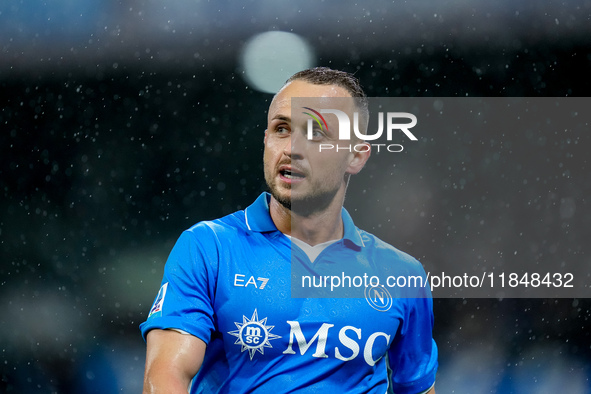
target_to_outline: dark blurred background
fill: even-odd
[[[0,392],[29,393],[83,393],[140,392],[146,348],[138,330],[158,290],[166,256],[181,231],[200,220],[215,218],[248,206],[265,187],[262,172],[262,140],[272,88],[264,81],[280,79],[304,66],[327,66],[356,73],[370,96],[430,97],[525,96],[589,96],[591,92],[591,1],[538,2],[510,1],[383,2],[187,1],[168,2],[75,0],[22,1],[0,3]],[[589,217],[588,134],[570,130],[547,136],[549,151],[528,150],[529,139],[500,130],[496,136],[478,136],[501,154],[504,166],[487,171],[470,141],[462,140],[462,149],[432,149],[423,157],[425,173],[405,178],[403,155],[393,176],[400,185],[390,213],[395,224],[388,229],[393,244],[431,265],[487,246],[500,256],[514,253],[516,241],[508,242],[514,226],[539,229],[528,244],[538,252],[552,253],[568,246],[566,253],[588,265]],[[435,299],[435,335],[441,353],[437,393],[591,393],[591,303],[586,299]],[[534,189],[533,203],[545,222],[520,213],[528,202],[514,199],[512,207],[501,197],[507,185],[507,168],[517,168],[508,179],[519,184],[520,165],[546,162],[557,170],[539,182],[520,183],[519,193]],[[466,202],[482,197],[476,189],[461,191],[462,166],[499,193],[489,197],[490,205],[508,208],[504,218],[492,217],[494,211],[469,211]],[[470,219],[487,222],[481,238],[463,230]],[[565,191],[553,185],[552,177],[570,177]],[[363,215],[355,199],[346,201],[354,217]],[[502,155],[513,143],[520,155]],[[365,196],[373,193],[361,183]],[[552,152],[545,161],[538,155]]]

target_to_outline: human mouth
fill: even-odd
[[[290,170],[281,170],[280,173],[283,177],[290,179],[298,179],[306,177],[302,174],[301,173]]]
[[[288,182],[297,181],[301,180],[305,178],[305,174],[304,173],[294,169],[290,167],[285,166],[280,168],[279,173],[280,177]]]

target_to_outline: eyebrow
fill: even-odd
[[[287,122],[291,122],[291,118],[287,116],[283,115],[276,115],[270,120],[277,120],[275,119],[281,120]]]

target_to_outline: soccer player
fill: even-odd
[[[432,338],[433,315],[430,294],[420,297],[387,297],[387,293],[358,298],[292,298],[292,279],[303,273],[317,275],[328,267],[337,265],[357,272],[378,270],[383,263],[396,272],[425,276],[422,266],[413,258],[355,226],[343,205],[349,177],[361,171],[370,155],[369,144],[366,149],[320,151],[319,143],[339,144],[334,121],[327,116],[315,124],[313,134],[307,131],[309,117],[301,116],[302,108],[292,108],[292,98],[305,97],[328,101],[344,97],[365,100],[365,95],[356,78],[347,73],[326,68],[315,68],[300,72],[291,77],[271,102],[264,139],[264,174],[270,193],[264,193],[246,209],[216,220],[199,223],[182,233],[167,261],[161,288],[141,330],[147,342],[144,393],[270,393],[433,393],[437,363],[437,348]],[[339,109],[348,114],[363,108],[336,100]]]

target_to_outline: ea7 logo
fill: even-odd
[[[254,276],[250,276],[249,280],[245,280],[246,275],[240,274],[235,274],[234,285],[236,287],[245,287],[252,286],[261,290],[265,288],[266,285],[270,278],[265,278],[259,277],[255,279]]]

